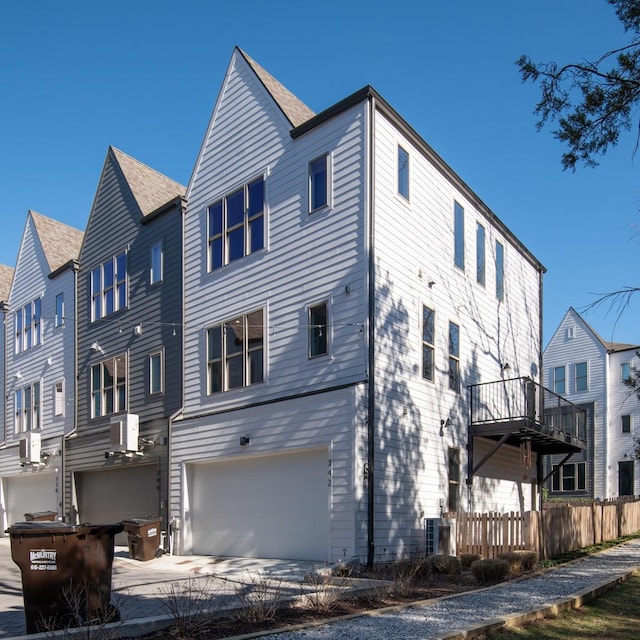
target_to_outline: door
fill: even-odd
[[[634,495],[634,461],[624,461],[618,463],[619,474],[618,475],[619,484],[618,493],[619,496],[627,496]]]

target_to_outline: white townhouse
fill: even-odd
[[[28,211],[5,313],[6,330],[4,431],[0,451],[0,468],[2,532],[13,523],[25,520],[25,514],[47,511],[62,517],[63,440],[75,427],[75,353],[76,335],[75,308],[77,261],[83,235],[81,231],[35,212]]]
[[[312,559],[335,562],[343,558],[374,562],[425,549],[425,523],[446,513],[535,509],[543,453],[584,448],[580,441],[540,424],[542,265],[435,152],[372,87],[367,86],[320,113],[315,114],[239,48],[234,50],[188,186],[184,231],[184,406],[171,431],[171,512],[179,527],[181,553]]]
[[[549,477],[546,486],[551,497],[585,497],[605,499],[620,496],[640,494],[640,476],[634,454],[636,438],[640,438],[640,400],[625,382],[631,375],[633,370],[640,368],[639,345],[617,343],[603,340],[574,308],[569,308],[544,351],[544,367],[547,387],[587,410],[587,450],[573,455],[563,463],[564,456],[554,456],[546,461],[546,474],[561,469]]]

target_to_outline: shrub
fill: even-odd
[[[430,567],[428,562],[423,557],[411,560],[404,560],[397,562],[392,565],[392,576],[393,582],[392,591],[398,595],[405,596],[409,594],[413,585],[417,580],[427,578],[430,572]]]
[[[480,554],[472,553],[465,553],[460,555],[460,561],[462,569],[468,570],[475,561],[483,559]]]
[[[477,581],[481,583],[486,583],[495,582],[504,579],[509,570],[509,564],[506,560],[495,558],[497,559],[492,559],[478,560],[473,563],[470,568],[472,574]]]
[[[434,573],[438,573],[452,575],[461,573],[461,563],[459,559],[454,556],[437,555],[429,557],[429,562],[431,569]]]
[[[259,623],[274,619],[278,610],[282,607],[285,597],[285,588],[282,580],[264,573],[247,573],[247,580],[235,588],[235,596],[240,607],[234,612],[236,619],[250,623]]]
[[[509,570],[513,575],[518,575],[526,571],[532,570],[536,565],[538,561],[538,556],[535,551],[521,550],[514,551],[508,552],[498,554],[498,558],[507,561],[509,564]]]

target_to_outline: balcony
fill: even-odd
[[[475,436],[491,439],[498,443],[491,453],[503,444],[524,447],[538,455],[563,454],[568,456],[586,449],[586,412],[566,399],[539,385],[530,379],[525,377],[497,381],[469,386],[470,414],[470,444]],[[473,469],[474,474],[490,455]]]

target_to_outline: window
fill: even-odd
[[[56,297],[55,306],[55,314],[54,325],[56,328],[59,327],[64,326],[65,319],[64,316],[64,293],[59,293]]]
[[[326,154],[309,162],[309,211],[312,212],[328,205],[329,201],[329,156]]]
[[[465,259],[464,222],[464,208],[458,203],[454,201],[454,262],[455,266],[463,270],[465,267]]]
[[[632,432],[631,415],[621,415],[621,434],[629,434]]]
[[[219,200],[208,207],[208,270],[212,271],[264,248],[264,179],[260,177]]]
[[[422,375],[423,379],[434,381],[434,349],[435,337],[434,333],[435,325],[435,311],[423,305],[422,322]]]
[[[580,391],[586,391],[588,388],[588,371],[587,362],[581,362],[575,364],[575,390],[579,392]]]
[[[41,298],[36,298],[34,301],[29,303],[15,312],[15,352],[20,353],[28,350],[42,343],[42,333]]]
[[[96,321],[121,309],[126,308],[127,304],[127,254],[123,252],[103,263],[91,271],[92,321]]]
[[[163,281],[163,277],[164,259],[162,242],[158,242],[151,247],[150,254],[150,284],[152,285]]]
[[[449,366],[448,370],[449,384],[449,389],[459,392],[460,390],[460,365],[459,361],[460,353],[460,330],[458,325],[449,321],[448,352],[449,350]]]
[[[120,355],[102,362],[91,367],[91,388],[92,398],[91,417],[94,418],[127,410],[127,364],[125,355]]]
[[[621,364],[621,380],[624,384],[625,383],[631,378],[631,367],[629,362],[626,362]]]
[[[164,389],[163,380],[163,354],[162,351],[150,354],[149,359],[149,394],[158,394],[162,393]]]
[[[40,382],[36,382],[15,390],[14,394],[15,414],[15,428],[16,434],[41,428],[40,413],[40,406],[41,402],[40,393]]]
[[[485,228],[479,223],[477,224],[476,241],[476,279],[478,284],[485,287]]]
[[[553,391],[557,394],[562,394],[566,393],[566,370],[565,366],[560,366],[553,369]]]
[[[63,381],[59,381],[54,384],[54,416],[63,416],[65,404],[64,399],[64,385]]]
[[[504,301],[504,247],[500,242],[496,242],[495,251],[496,251],[495,260],[496,295],[496,298],[500,301]]]
[[[329,353],[328,352],[327,326],[328,322],[328,306],[326,302],[308,307],[308,325],[309,357],[311,358]]]
[[[452,513],[458,512],[459,508],[459,496],[460,474],[460,450],[457,448],[448,448],[448,511]]]
[[[557,492],[565,492],[586,491],[586,462],[576,463],[566,464],[558,471],[558,465],[552,465],[553,472],[552,481],[552,491]]]
[[[263,381],[264,361],[264,331],[263,310],[255,312],[235,318],[207,329],[208,395],[215,393],[248,386]]]
[[[398,146],[398,162],[397,185],[398,193],[406,199],[409,200],[409,155],[407,151],[400,146]]]

